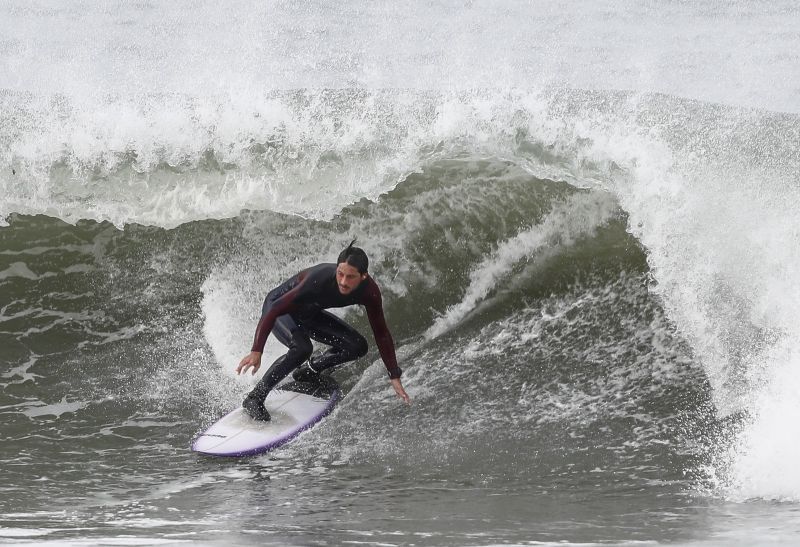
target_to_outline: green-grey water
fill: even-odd
[[[693,495],[709,479],[704,473],[718,429],[704,373],[648,288],[648,268],[642,248],[625,230],[625,216],[604,193],[571,190],[568,185],[534,178],[503,163],[449,161],[413,176],[376,202],[359,202],[327,223],[268,213],[248,213],[231,220],[193,222],[171,230],[83,221],[74,226],[46,217],[15,216],[2,232],[4,359],[16,365],[3,375],[5,470],[4,525],[47,539],[103,541],[110,537],[231,542],[334,543],[352,540],[429,545],[517,541],[692,540],[698,511],[710,503]],[[201,456],[187,450],[193,435],[240,401],[249,384],[233,378],[234,359],[217,359],[209,341],[234,336],[246,342],[252,333],[210,318],[234,312],[255,320],[261,296],[289,270],[331,255],[351,235],[358,235],[373,253],[373,275],[384,286],[387,318],[397,339],[413,406],[406,408],[391,393],[376,352],[337,374],[348,394],[336,412],[321,425],[274,455],[229,460]],[[423,336],[440,311],[458,303],[469,282],[470,267],[525,224],[544,225],[567,205],[568,213],[596,215],[574,237],[501,275],[483,303],[439,337]],[[212,296],[224,288],[255,294],[217,310]],[[492,179],[493,192],[476,199],[471,188]],[[346,315],[363,332],[369,328],[361,313]],[[449,245],[453,237],[469,245]]]
[[[800,236],[796,206],[800,198],[798,7],[791,2],[662,3],[442,2],[420,4],[345,2],[108,3],[91,0],[53,5],[5,0],[0,8],[0,542],[14,544],[525,545],[529,544],[790,545],[798,542],[800,378]],[[368,251],[413,405],[405,406],[394,396],[374,345],[366,357],[335,373],[346,395],[331,417],[278,451],[250,458],[214,459],[190,451],[192,438],[239,403],[258,378],[238,378],[233,369],[249,348],[266,291],[308,265],[332,261],[353,237]],[[363,311],[351,309],[343,317],[371,339]],[[278,358],[283,348],[270,339],[264,359]]]

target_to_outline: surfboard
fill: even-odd
[[[240,407],[227,414],[196,437],[191,446],[193,451],[207,455],[232,457],[254,455],[271,451],[287,443],[304,431],[312,427],[330,413],[341,398],[341,391],[334,379],[328,376],[322,376],[318,382],[299,382],[293,381],[282,385],[270,392],[265,402],[265,406],[271,415],[271,420],[267,422],[254,420]]]

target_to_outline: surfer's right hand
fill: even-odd
[[[237,374],[240,374],[247,371],[248,369],[252,367],[252,374],[255,374],[260,367],[262,353],[253,351],[242,359],[239,364],[236,370]]]
[[[411,401],[409,396],[404,389],[401,381],[398,377],[390,380],[391,383],[398,397],[402,399],[406,404],[410,405]]]

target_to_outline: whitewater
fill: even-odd
[[[793,2],[496,2],[374,3],[366,2],[22,2],[0,1],[0,408],[3,444],[0,542],[74,545],[171,543],[333,545],[655,544],[708,545],[796,544],[798,537],[800,378],[800,10]],[[361,310],[340,312],[372,343],[369,356],[335,373],[346,398],[327,421],[273,455],[233,460],[208,459],[187,449],[195,434],[239,403],[257,379],[236,377],[234,367],[248,350],[266,291],[303,268],[332,259],[355,236],[369,254],[413,406],[395,400]],[[263,360],[277,359],[284,349],[270,338]]]

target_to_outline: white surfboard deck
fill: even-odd
[[[331,377],[324,377],[324,382],[320,385],[297,382],[291,382],[278,387],[269,394],[265,402],[265,406],[272,417],[268,422],[254,420],[240,407],[227,414],[198,436],[192,444],[192,451],[215,456],[246,456],[267,452],[285,444],[329,414],[340,398],[340,388]]]

